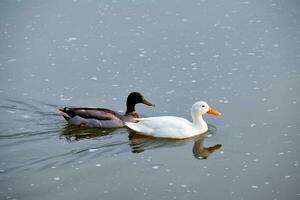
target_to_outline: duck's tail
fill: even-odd
[[[59,109],[59,110],[64,118],[66,119],[64,120],[68,120],[67,121],[71,119],[73,114],[75,114],[67,107],[62,108],[64,109]]]

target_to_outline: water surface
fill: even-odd
[[[5,0],[0,2],[0,167],[0,195],[2,199],[200,199],[300,199],[299,157],[300,149],[299,83],[300,79],[300,6],[298,1],[239,1],[235,0],[223,1],[117,1],[11,1]],[[137,105],[137,111],[144,116],[173,115],[190,119],[189,109],[196,100],[205,100],[213,107],[222,112],[222,117],[205,116],[211,130],[205,135],[185,140],[173,140],[146,138],[133,133],[126,128],[110,130],[88,129],[68,126],[57,110],[64,106],[82,106],[105,107],[124,112],[126,98],[130,91],[139,91],[156,104],[156,108]]]

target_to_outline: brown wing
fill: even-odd
[[[92,118],[100,120],[123,120],[124,118],[124,116],[114,111],[108,109],[102,108],[89,108],[82,107],[78,108],[64,108],[66,109],[62,110],[72,117],[76,116],[77,115],[83,118],[89,119],[87,118]]]

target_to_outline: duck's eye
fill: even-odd
[[[202,107],[205,107],[205,105],[202,105]]]

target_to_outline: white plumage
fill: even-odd
[[[194,104],[191,109],[191,114],[193,119],[193,123],[183,118],[172,116],[164,116],[144,118],[139,118],[137,123],[125,122],[126,126],[133,130],[142,134],[154,137],[172,138],[177,139],[181,139],[195,136],[196,135],[201,134],[207,131],[208,127],[205,121],[203,120],[202,115],[206,113],[217,115],[222,114],[208,106],[206,102],[201,101]]]

